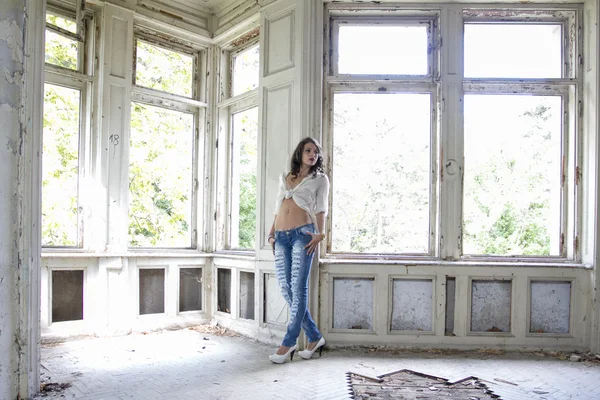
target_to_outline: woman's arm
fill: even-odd
[[[308,254],[312,254],[316,249],[321,241],[325,239],[324,229],[325,223],[325,218],[327,214],[328,206],[329,180],[327,176],[323,174],[321,184],[316,193],[315,214],[318,232],[315,234],[311,234],[312,238],[309,244],[304,248],[308,248]]]
[[[319,241],[323,240],[325,237],[324,229],[325,221],[325,215],[327,215],[323,212],[321,212],[317,214],[316,215],[317,229],[317,233],[321,235],[322,236],[320,240]]]
[[[315,252],[318,247],[318,245],[321,241],[325,239],[324,229],[325,215],[327,215],[323,212],[319,212],[321,213],[316,214],[316,218],[317,228],[318,232],[316,233],[306,232],[312,237],[310,242],[304,247],[308,249],[307,253],[310,255]]]
[[[269,233],[267,240],[272,247],[273,253],[274,255],[275,251],[275,221],[283,200],[285,192],[285,175],[282,174],[279,179],[278,191],[275,203],[274,216],[274,220]]]
[[[270,245],[271,243],[273,254],[275,253],[275,220],[277,216],[276,214],[271,228],[268,237],[268,241]]]

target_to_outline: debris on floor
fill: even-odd
[[[218,336],[233,337],[240,336],[235,332],[230,330],[224,327],[221,327],[215,324],[205,324],[203,325],[198,325],[190,327],[187,329],[195,331],[200,333],[211,334]],[[205,337],[204,340],[210,340]]]
[[[471,376],[455,382],[450,382],[446,379],[410,370],[405,369],[374,377],[370,377],[363,374],[348,372],[347,377],[354,400],[381,400],[406,398],[417,399],[469,399],[478,400],[496,399],[500,397],[489,390],[478,378]]]
[[[46,394],[51,393],[57,393],[62,392],[71,387],[71,383],[60,383],[50,382],[40,383],[40,395],[43,396]]]

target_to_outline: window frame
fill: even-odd
[[[260,46],[259,41],[260,27],[252,27],[249,31],[233,40],[220,46],[218,66],[220,72],[217,109],[217,119],[218,133],[216,145],[217,153],[217,180],[215,221],[217,230],[215,240],[215,252],[245,255],[252,255],[256,253],[256,247],[247,249],[232,246],[232,228],[233,224],[231,208],[234,203],[232,197],[234,192],[232,176],[234,159],[233,150],[233,115],[259,106],[259,88],[252,89],[233,97],[233,77],[235,57],[250,48],[257,47],[260,55]]]
[[[351,81],[380,80],[392,81],[403,80],[415,80],[419,81],[427,78],[431,79],[439,74],[439,69],[438,54],[433,50],[439,48],[439,37],[438,33],[439,27],[439,15],[435,13],[423,12],[425,13],[413,13],[399,12],[397,16],[381,17],[370,17],[357,15],[353,16],[348,16],[344,14],[337,16],[332,16],[329,25],[330,38],[329,55],[330,60],[329,65],[329,72],[328,76],[331,78]],[[427,73],[422,75],[412,74],[353,74],[339,73],[338,66],[339,56],[338,47],[339,30],[341,26],[349,26],[347,25],[362,26],[400,26],[404,27],[423,26],[427,26],[427,46],[428,50],[427,61]]]
[[[333,173],[334,158],[333,151],[334,124],[328,122],[331,118],[327,117],[329,129],[328,133],[326,157],[330,166],[329,176],[331,180],[329,200],[328,206],[330,210],[326,219],[327,231],[332,233],[326,236],[326,254],[328,258],[345,258],[368,259],[381,256],[390,257],[400,254],[404,257],[433,258],[437,252],[436,234],[437,230],[436,213],[439,195],[437,171],[439,167],[438,155],[439,119],[440,111],[437,106],[440,102],[438,84],[433,82],[412,83],[408,85],[396,82],[383,85],[379,83],[373,84],[364,83],[351,85],[340,82],[329,85],[329,98],[331,102],[327,109],[334,110],[333,102],[336,94],[340,93],[359,94],[430,94],[430,110],[429,169],[430,180],[429,187],[429,221],[427,251],[423,253],[353,253],[333,251],[333,237],[336,233],[333,229],[332,212],[335,197],[333,191],[335,180]]]
[[[560,23],[562,27],[562,78],[462,78],[462,100],[465,94],[560,95],[562,99],[561,154],[560,224],[559,255],[550,256],[467,254],[463,252],[463,240],[459,242],[460,259],[465,261],[476,260],[480,261],[493,260],[510,262],[514,261],[545,262],[578,262],[581,258],[579,239],[580,234],[581,202],[580,174],[582,137],[581,130],[581,103],[582,83],[581,76],[582,58],[578,53],[582,46],[581,23],[582,19],[580,6],[572,5],[539,10],[530,8],[512,7],[501,7],[497,5],[488,10],[483,10],[465,6],[463,10],[463,26],[470,23],[486,24],[513,23],[528,24]],[[464,204],[464,191],[461,187],[462,195],[461,204]],[[463,229],[462,211],[461,206],[461,225]],[[462,136],[461,145],[465,142]],[[485,12],[486,17],[480,16]]]
[[[190,209],[190,244],[184,247],[144,246],[130,246],[129,241],[130,237],[127,231],[127,248],[131,251],[195,250],[205,247],[199,233],[206,227],[203,217],[204,193],[204,187],[200,185],[200,179],[204,180],[203,172],[204,142],[206,138],[205,128],[208,115],[208,105],[206,101],[206,89],[205,82],[198,77],[204,76],[207,69],[207,49],[203,47],[171,37],[167,39],[164,35],[160,35],[160,39],[150,30],[138,25],[134,25],[132,71],[132,78],[130,106],[134,103],[139,103],[164,109],[193,115],[192,140],[193,145],[191,170],[192,170]],[[136,84],[137,46],[138,40],[163,49],[180,53],[193,57],[192,86],[192,96],[188,97],[142,86]],[[129,164],[130,160],[128,151],[127,161]],[[129,206],[128,208],[128,227],[129,225]]]
[[[247,93],[258,89],[258,83],[255,89],[252,89],[234,96],[233,94],[234,80],[235,76],[234,72],[235,60],[240,54],[252,48],[257,47],[260,55],[260,46],[259,41],[257,36],[245,43],[241,44],[237,47],[230,51],[228,56],[230,65],[228,77],[229,85],[228,98],[231,99],[242,96]]]
[[[333,167],[333,94],[340,91],[351,91],[362,86],[385,92],[395,85],[416,87],[420,84],[429,84],[436,87],[434,110],[440,111],[432,116],[432,150],[436,151],[432,164],[431,196],[430,219],[434,227],[430,232],[430,252],[426,254],[394,253],[337,253],[332,251],[332,218],[330,214],[325,222],[330,233],[321,250],[323,259],[376,260],[451,261],[489,263],[537,262],[541,263],[572,264],[581,260],[580,240],[582,196],[581,178],[582,136],[582,53],[583,45],[582,20],[582,4],[533,5],[508,4],[478,5],[466,3],[438,4],[434,7],[379,4],[326,3],[324,21],[325,25],[324,46],[325,51],[323,119],[326,164],[331,168],[330,210],[335,201],[333,194],[335,179]],[[560,206],[561,254],[557,256],[515,256],[463,254],[462,236],[463,232],[464,116],[463,102],[465,94],[511,94],[515,92],[523,94],[557,94],[561,96],[563,107],[561,141],[561,201]],[[561,79],[465,78],[463,51],[465,23],[516,23],[539,24],[562,23],[562,75]],[[429,36],[430,56],[430,74],[420,76],[386,75],[350,75],[337,73],[336,35],[340,24],[355,21],[366,23],[415,21],[431,21],[434,28]],[[447,168],[456,168],[456,177],[449,183]]]
[[[66,74],[70,72],[73,73],[86,74],[89,70],[90,61],[88,55],[94,54],[87,45],[93,41],[88,39],[87,31],[93,32],[95,24],[92,17],[92,13],[86,10],[86,12],[83,12],[82,23],[76,28],[79,33],[73,33],[50,23],[45,21],[45,29],[60,36],[76,42],[78,44],[77,51],[77,69],[72,69],[55,65],[45,62],[46,68],[50,67],[52,70],[61,71]],[[77,23],[77,18],[76,14],[48,3],[47,7],[46,14],[50,14]]]
[[[83,188],[88,187],[89,175],[92,168],[91,141],[93,117],[92,109],[95,78],[95,67],[93,61],[94,57],[95,41],[93,35],[86,35],[86,32],[94,32],[96,28],[96,23],[93,17],[93,10],[79,11],[82,20],[77,29],[80,34],[71,33],[49,23],[45,21],[45,29],[78,42],[77,57],[78,70],[75,70],[49,63],[45,63],[44,85],[49,84],[79,91],[80,95],[79,104],[79,123],[77,193],[77,233],[76,246],[54,246],[42,245],[43,252],[77,252],[86,250],[87,245],[85,227],[90,220],[88,210],[91,205],[91,201]],[[46,13],[77,22],[77,14],[48,3]]]
[[[439,150],[441,106],[440,67],[440,31],[439,27],[440,13],[435,10],[421,10],[407,9],[385,6],[377,7],[327,4],[326,9],[329,13],[325,20],[326,26],[324,31],[330,34],[325,36],[325,54],[324,77],[325,93],[323,118],[324,134],[325,165],[329,166],[329,176],[331,181],[329,200],[329,210],[333,209],[334,196],[333,189],[335,184],[333,147],[334,125],[332,116],[335,93],[427,93],[431,95],[430,137],[429,228],[427,252],[423,253],[354,253],[334,251],[332,237],[336,234],[332,227],[332,212],[327,215],[326,222],[327,236],[321,250],[322,258],[333,259],[408,259],[433,260],[439,256],[439,244],[436,239],[439,226],[437,219],[440,197],[438,172],[439,166]],[[380,20],[387,24],[394,24],[400,26],[412,26],[424,24],[428,25],[428,73],[424,75],[395,75],[339,74],[337,70],[337,36],[341,24],[364,25],[377,25]]]

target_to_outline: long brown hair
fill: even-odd
[[[300,141],[292,155],[291,159],[290,168],[290,173],[294,181],[297,178],[300,172],[300,169],[302,165],[302,157],[305,145],[308,143],[311,143],[316,146],[317,150],[317,160],[315,164],[310,169],[308,174],[312,173],[314,178],[319,173],[324,173],[323,164],[323,160],[322,149],[318,141],[310,137],[307,137]]]

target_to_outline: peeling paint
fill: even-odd
[[[471,332],[488,332],[492,333],[505,332],[510,332],[511,328],[511,304],[512,282],[509,280],[474,280],[472,283],[471,312]]]
[[[28,349],[19,336],[23,324],[18,312],[22,306],[19,282],[20,277],[20,266],[18,260],[20,233],[18,228],[19,214],[18,178],[23,134],[22,92],[23,88],[24,50],[25,2],[17,0],[4,0],[0,6],[0,119],[2,126],[0,133],[0,169],[2,173],[0,177],[0,243],[4,243],[0,248],[0,306],[0,352],[6,360],[0,372],[0,398],[17,398],[20,390],[20,361],[26,358]]]
[[[16,19],[11,20],[5,19],[0,19],[0,73],[4,77],[0,76],[0,105],[5,104],[15,108],[20,106],[20,96],[23,68],[23,40],[22,25],[23,19],[20,19],[21,25],[18,24]]]
[[[245,44],[250,42],[256,38],[260,35],[260,28],[258,27],[256,28],[237,39],[232,42],[232,47],[237,47],[245,45]]]
[[[2,122],[3,132],[10,134],[16,132],[14,131],[20,129],[19,116],[18,109],[7,104],[0,103],[0,119]],[[16,138],[9,136],[5,136],[6,140],[5,145],[7,150],[9,150],[13,155],[17,155],[19,146]]]
[[[23,37],[22,28],[17,24],[16,20],[9,21],[5,19],[0,21],[0,40],[5,41],[11,51],[12,60],[22,64],[23,62]]]
[[[531,283],[531,288],[530,333],[542,334],[553,333],[561,333],[566,334],[570,332],[571,282],[549,281],[539,281]]]
[[[333,283],[333,329],[373,330],[373,317],[374,279],[368,278],[334,278]]]

